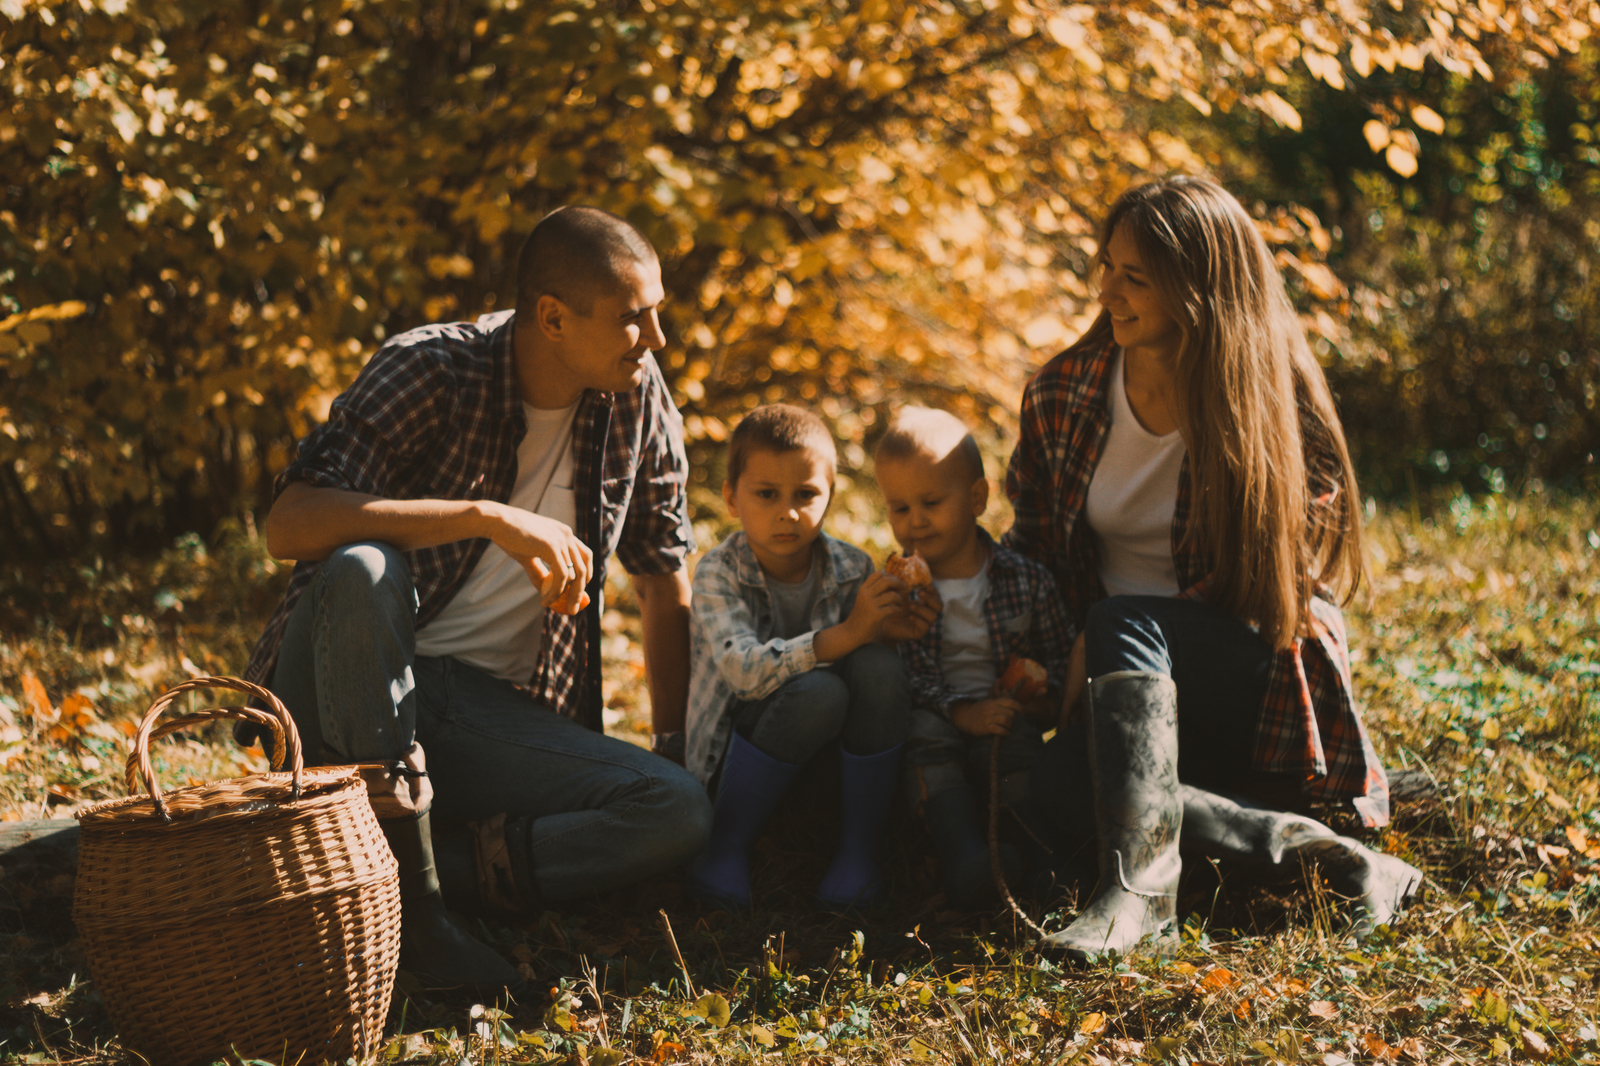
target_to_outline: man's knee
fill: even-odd
[[[317,577],[324,599],[343,604],[370,604],[381,607],[401,607],[414,611],[414,593],[409,564],[404,554],[380,541],[347,545],[337,549],[318,565]]]
[[[699,781],[681,767],[668,763],[669,769],[658,770],[651,775],[653,799],[650,805],[653,813],[652,824],[642,837],[654,854],[640,857],[642,866],[663,871],[683,865],[704,850],[710,835],[713,808],[705,790]]]

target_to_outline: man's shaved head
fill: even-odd
[[[625,220],[599,208],[576,206],[557,209],[539,222],[524,243],[519,254],[517,272],[517,307],[531,314],[540,296],[552,295],[581,315],[589,315],[597,298],[619,288],[625,272],[634,264],[655,264],[658,256],[648,240]]]

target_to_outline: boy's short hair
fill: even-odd
[[[925,407],[912,406],[902,408],[894,414],[874,453],[875,462],[902,461],[925,456],[938,463],[953,454],[959,456],[959,464],[974,482],[985,476],[983,461],[977,442],[966,426],[956,416],[944,411]]]
[[[830,490],[834,483],[837,452],[832,434],[824,422],[810,411],[789,404],[771,404],[756,408],[743,417],[731,434],[727,463],[726,482],[735,488],[752,452],[760,450],[777,454],[812,449],[827,457],[828,478]]]

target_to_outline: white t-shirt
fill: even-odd
[[[451,655],[512,683],[525,684],[533,677],[542,652],[543,612],[539,589],[521,566],[497,546],[490,544],[461,588],[440,613],[416,634],[416,655]],[[528,427],[517,453],[517,476],[508,504],[574,526],[576,519],[572,436],[577,404],[561,409],[540,409],[524,404]]]
[[[1147,431],[1132,412],[1125,390],[1123,353],[1118,349],[1111,372],[1110,406],[1111,424],[1100,460],[1093,474],[1087,494],[1086,516],[1098,539],[1101,579],[1109,595],[1175,595],[1179,592],[1172,551],[1172,527],[1180,469],[1186,448],[1178,430],[1159,436]]]
[[[991,695],[997,674],[983,609],[989,595],[988,560],[977,575],[962,579],[936,579],[932,582],[944,603],[940,619],[940,648],[945,682],[953,690],[968,698],[983,699]]]

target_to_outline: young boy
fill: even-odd
[[[909,607],[904,584],[877,571],[866,554],[823,533],[820,528],[833,494],[837,452],[830,432],[814,414],[790,405],[770,405],[746,414],[731,437],[723,496],[729,512],[743,527],[705,555],[693,576],[687,767],[709,786],[715,784],[715,807],[709,845],[690,868],[689,889],[707,903],[738,910],[750,907],[749,849],[762,825],[804,763],[836,737],[841,749],[842,825],[838,851],[816,894],[830,910],[873,904],[882,890],[878,859],[907,727],[910,696],[901,662],[893,649],[878,642],[888,626],[905,625]]]
[[[911,406],[898,412],[875,450],[876,474],[895,537],[906,553],[918,552],[928,564],[942,609],[941,617],[922,638],[899,645],[915,695],[907,744],[908,786],[913,806],[920,807],[938,856],[945,890],[953,906],[968,907],[987,900],[993,885],[985,830],[968,776],[981,781],[987,798],[991,744],[1001,744],[1002,800],[1019,804],[1026,794],[1026,771],[1041,746],[1042,729],[1054,726],[1067,668],[1067,622],[1054,580],[1048,569],[996,543],[977,523],[987,506],[989,487],[975,440],[959,420],[945,412]],[[994,689],[1014,654],[1044,665],[1049,676],[1045,692],[1024,703]],[[1009,865],[1016,865],[1016,854],[1007,846]]]

